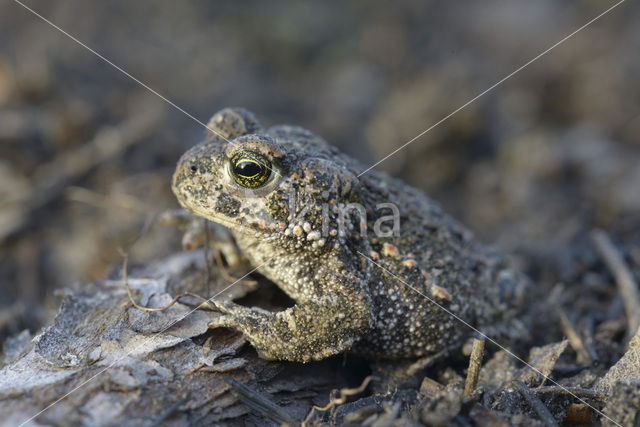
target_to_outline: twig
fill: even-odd
[[[577,360],[579,364],[590,366],[592,365],[593,361],[582,340],[572,323],[567,316],[563,309],[557,304],[555,308],[560,320],[562,329],[570,344],[573,349],[577,354]]]
[[[558,426],[557,422],[549,410],[544,404],[522,381],[518,380],[514,380],[512,383],[521,395],[526,399],[528,403],[545,425],[550,426]]]
[[[210,290],[211,274],[209,262],[209,257],[210,237],[208,223],[207,219],[202,219],[203,224],[205,240],[203,250],[204,261],[205,271],[205,290],[207,296],[211,294]]]
[[[591,237],[596,249],[599,253],[614,276],[620,293],[622,297],[627,317],[628,328],[626,336],[630,337],[634,335],[640,326],[640,292],[632,274],[618,250],[614,246],[609,237],[603,230],[595,230],[591,232]]]
[[[367,387],[370,382],[373,378],[372,376],[367,376],[359,387],[350,389],[346,388],[340,389],[340,398],[335,398],[331,397],[329,403],[323,407],[321,407],[314,405],[302,423],[303,427],[308,425],[316,411],[326,411],[338,405],[344,404],[349,396],[355,395],[363,392]]]
[[[565,312],[558,301],[559,300],[557,296],[562,293],[563,287],[560,283],[553,289],[551,300],[553,307],[560,320],[562,329],[571,346],[577,354],[578,363],[589,366],[593,365],[593,360],[590,354],[586,348],[582,339],[573,324],[569,319]]]
[[[225,382],[231,385],[239,399],[250,408],[279,424],[285,423],[291,426],[298,426],[300,423],[283,410],[280,406],[268,399],[258,392],[235,380],[229,377],[224,377]]]
[[[212,248],[214,249],[213,254],[214,252],[214,259],[220,273],[225,280],[231,282],[235,282],[237,279],[230,275],[225,266],[222,258],[221,251],[216,248]],[[252,282],[255,284],[255,281]]]
[[[471,353],[469,361],[469,366],[464,389],[463,396],[467,397],[471,395],[475,389],[477,384],[482,361],[482,357],[485,344],[485,339],[474,339]]]
[[[135,301],[128,281],[128,262],[129,254],[125,252],[120,248],[120,253],[123,257],[123,279],[125,287],[127,291],[128,297],[132,305],[136,308],[143,311],[152,312],[165,311],[177,302],[178,302],[180,298],[187,296],[193,297],[202,301],[199,308],[207,308],[211,310],[215,310],[215,307],[210,303],[208,299],[196,294],[188,292],[182,293],[173,298],[167,305],[157,308],[151,308],[140,305]]]

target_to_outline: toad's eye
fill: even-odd
[[[261,155],[253,152],[240,152],[233,156],[231,160],[231,172],[236,182],[240,185],[247,188],[258,188],[264,185],[268,180],[272,172],[272,166],[268,159]]]

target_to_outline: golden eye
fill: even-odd
[[[251,152],[240,152],[233,156],[231,160],[231,172],[236,182],[243,187],[252,188],[258,188],[265,184],[271,175],[272,170],[272,166],[268,159],[259,154]]]

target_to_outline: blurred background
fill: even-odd
[[[63,0],[54,2],[25,0],[26,4],[204,122],[223,106],[242,106],[252,110],[265,125],[286,123],[304,126],[366,163],[371,165],[615,3],[601,0],[528,0],[353,2],[118,1],[98,2]],[[0,13],[0,338],[27,328],[35,330],[49,318],[57,304],[54,291],[74,283],[102,279],[122,261],[117,249],[129,245],[151,214],[177,206],[168,183],[178,157],[205,134],[201,126],[11,0],[1,2]],[[622,234],[640,229],[640,3],[628,1],[377,167],[423,189],[485,240],[530,259],[549,258],[596,226]],[[181,249],[179,232],[154,226],[134,248],[133,261],[140,263]]]

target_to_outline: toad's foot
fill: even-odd
[[[238,266],[242,263],[243,257],[236,244],[230,230],[223,226],[192,215],[183,209],[172,210],[164,211],[158,219],[158,223],[165,226],[173,226],[178,228],[184,232],[182,242],[184,250],[193,250],[204,245],[209,241],[209,246],[221,253],[225,259],[230,268],[234,268]]]
[[[303,362],[322,359],[349,349],[355,341],[369,330],[370,320],[364,305],[360,306],[352,300],[347,301],[342,295],[327,295],[316,300],[298,304],[281,312],[273,313],[257,308],[244,307],[232,302],[213,301],[213,304],[224,314],[209,324],[211,328],[228,327],[241,332],[254,347],[262,358],[273,360],[285,360]],[[351,307],[346,313],[344,307]]]

